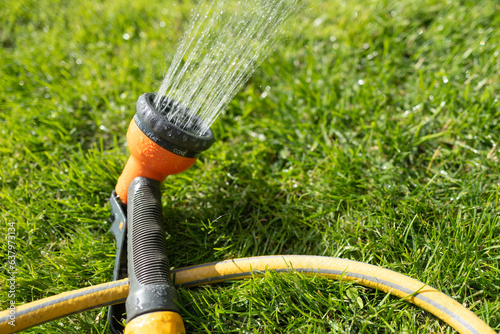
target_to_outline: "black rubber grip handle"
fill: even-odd
[[[170,267],[166,252],[167,247],[163,225],[163,219],[161,201],[160,182],[142,177],[137,177],[131,183],[128,190],[127,224],[128,246],[128,258],[129,294],[126,302],[127,322],[142,314],[158,311],[169,311],[180,312],[174,301],[178,298],[170,277]]]

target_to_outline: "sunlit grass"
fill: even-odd
[[[498,157],[500,102],[500,8],[496,1],[333,1],[312,2],[289,32],[287,41],[263,64],[213,127],[217,141],[188,172],[168,178],[163,187],[163,203],[171,265],[177,267],[236,257],[278,254],[304,254],[334,256],[365,262],[403,273],[437,288],[470,308],[496,331],[500,331],[500,275],[499,166]],[[17,304],[111,280],[116,245],[109,231],[107,201],[127,157],[125,134],[139,95],[157,90],[164,71],[165,58],[172,57],[193,4],[189,1],[39,1],[3,1],[0,5],[0,230],[5,237],[9,222],[17,227]],[[360,286],[296,274],[268,274],[264,277],[189,290],[178,290],[188,332],[299,333],[453,333],[448,325],[405,301]],[[35,333],[106,333],[105,308],[49,323],[26,332]],[[0,291],[1,309],[10,301],[5,283]],[[2,264],[6,270],[7,244],[2,242]],[[3,269],[0,282],[8,275]]]

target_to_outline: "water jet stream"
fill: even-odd
[[[162,100],[168,97],[174,104],[168,113],[161,113],[165,118],[177,126],[196,135],[201,135],[207,131],[218,116],[273,48],[283,35],[285,26],[300,8],[299,0],[249,0],[245,1],[227,0],[217,0],[213,2],[203,2],[194,10],[190,24],[183,37],[169,67],[155,100],[156,108],[161,111]],[[201,121],[193,124],[196,115]]]

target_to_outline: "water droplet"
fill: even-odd
[[[365,43],[362,45],[363,49],[367,50],[365,49],[367,49],[371,46],[369,45],[371,44]]]
[[[363,85],[365,84],[365,80],[361,79],[358,80],[358,85],[362,86]]]
[[[443,83],[448,83],[449,79],[448,81],[448,78],[445,76],[444,75],[442,79]]]
[[[160,27],[164,28],[166,25],[167,24],[163,21],[162,20],[159,24]]]
[[[80,65],[84,62],[83,61],[82,59],[76,59],[75,63],[76,61],[76,64]]]
[[[24,85],[24,81],[20,81],[19,84],[19,85],[23,86]]]
[[[126,34],[123,34],[123,39],[125,40],[129,40],[130,39],[130,35],[128,33],[124,33]]]
[[[323,20],[323,18],[318,18],[313,22],[313,26],[316,27],[317,27],[322,24]]]
[[[486,42],[483,40],[481,40],[480,43],[481,46],[484,46]]]
[[[448,175],[448,173],[446,171],[442,170],[440,170],[440,174],[444,175]]]

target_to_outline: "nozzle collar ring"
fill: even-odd
[[[140,96],[137,103],[136,113],[134,119],[137,126],[147,137],[163,148],[178,155],[189,158],[197,158],[201,153],[209,148],[215,140],[213,133],[210,128],[201,136],[190,133],[167,120],[154,106],[155,93],[147,93]],[[193,116],[198,123],[202,121],[195,116]]]

